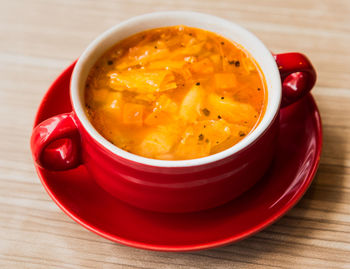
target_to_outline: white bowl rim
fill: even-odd
[[[133,17],[116,25],[103,33],[92,42],[89,45],[82,54],[75,65],[71,79],[70,90],[72,104],[75,113],[84,128],[92,138],[105,148],[114,154],[133,162],[154,167],[162,167],[166,168],[179,167],[190,167],[208,164],[224,159],[240,151],[253,143],[265,132],[277,115],[279,110],[282,92],[281,85],[281,80],[276,62],[272,54],[260,40],[253,34],[241,26],[233,22],[211,15],[189,11],[166,11],[164,12],[155,12]],[[248,42],[253,42],[258,54],[263,56],[263,61],[256,60],[260,66],[264,74],[266,81],[268,75],[270,79],[269,84],[267,80],[268,94],[268,101],[265,113],[261,121],[252,132],[236,144],[225,150],[215,154],[195,159],[181,160],[161,160],[148,158],[133,154],[123,150],[114,145],[106,139],[93,127],[86,114],[84,108],[82,82],[82,71],[91,57],[100,46],[114,34],[131,25],[141,25],[156,19],[168,21],[175,18],[186,20],[190,19],[221,26],[233,30],[237,33],[247,38]],[[269,73],[264,72],[261,62],[267,67]],[[165,22],[162,27],[174,25],[179,25]],[[201,29],[212,31],[206,27]],[[187,23],[182,24],[193,27]],[[132,35],[138,31],[129,34]],[[246,50],[250,53],[253,51]]]

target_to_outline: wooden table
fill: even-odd
[[[238,1],[182,0],[171,1],[121,0],[100,1],[92,0],[34,0],[30,1],[22,0],[9,1],[1,0],[0,5],[0,196],[0,268],[205,268],[271,268],[350,268],[350,0],[304,0],[272,1],[242,0]],[[258,36],[275,52],[299,51],[308,55],[316,67],[319,77],[313,92],[322,115],[324,131],[324,144],[320,167],[312,186],[298,205],[279,221],[263,231],[243,241],[229,246],[192,253],[160,253],[131,248],[108,241],[86,230],[74,222],[57,207],[42,187],[34,169],[29,148],[29,139],[35,112],[42,97],[51,83],[66,66],[76,59],[91,40],[104,30],[123,20],[139,14],[155,11],[180,9],[210,13],[240,23]]]

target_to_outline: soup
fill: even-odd
[[[231,147],[247,136],[256,127],[263,115],[267,104],[267,90],[263,75],[258,65],[243,47],[212,32],[184,26],[174,26],[154,29],[139,33],[122,40],[106,52],[93,66],[88,76],[85,87],[85,102],[87,115],[95,128],[109,141],[123,150],[145,157],[166,160],[179,160],[199,158],[220,152]]]

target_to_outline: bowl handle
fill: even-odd
[[[279,70],[282,82],[282,98],[281,107],[287,106],[297,101],[307,94],[313,87],[316,81],[316,72],[309,59],[305,55],[298,53],[293,52],[293,53],[274,54],[275,59]]]
[[[76,122],[75,122],[73,113],[64,113],[48,119],[42,122],[34,128],[31,138],[31,148],[34,160],[40,167],[50,170],[55,170],[55,171],[71,169],[81,165],[81,149],[80,136]]]

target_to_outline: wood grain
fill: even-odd
[[[0,262],[0,268],[234,268],[350,268],[350,48],[350,0],[297,0],[275,1],[240,0],[236,1],[184,0],[171,1],[151,0],[111,0],[107,1],[83,0],[23,0],[7,1],[1,0],[0,17]],[[250,238],[226,247],[191,253],[161,253],[135,249],[110,242],[86,230],[67,217],[50,199],[41,185],[34,169],[29,148],[29,139],[36,109],[46,90],[57,75],[76,58],[93,38],[106,29],[123,20],[139,14],[162,10],[190,10],[214,14],[239,23],[253,32],[275,52],[299,51],[308,55],[316,67],[319,77],[313,93],[321,111],[324,130],[324,145],[320,168],[310,189],[294,209],[272,226]]]

